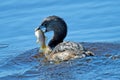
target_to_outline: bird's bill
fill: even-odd
[[[38,29],[41,29],[44,33],[47,32],[47,28],[44,26],[39,26]]]

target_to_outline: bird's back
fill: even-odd
[[[81,44],[74,42],[66,41],[61,43],[60,43],[53,49],[52,53],[55,53],[67,51],[71,51],[75,53],[76,55],[81,54],[82,54],[86,51],[82,45]]]

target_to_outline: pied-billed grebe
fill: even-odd
[[[53,37],[48,44],[48,46],[53,50],[48,54],[49,53],[45,53],[47,54],[47,58],[48,60],[57,62],[59,61],[63,61],[76,58],[80,58],[91,55],[93,55],[95,54],[90,51],[85,50],[85,49],[81,44],[74,42],[67,41],[63,41],[67,34],[67,26],[64,20],[61,18],[57,16],[50,16],[46,18],[45,18],[41,24],[38,28],[37,30],[39,30],[43,28],[43,27],[46,28],[45,32],[53,31],[54,32],[54,36]]]

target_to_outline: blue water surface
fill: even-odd
[[[93,59],[98,61],[98,63],[103,63],[103,64],[98,64],[100,67],[97,66],[97,62],[92,62],[89,64],[83,62],[85,61],[81,59],[77,61],[80,61],[79,65],[83,64],[82,66],[78,66],[78,63],[71,65],[66,65],[69,63],[64,63],[60,65],[44,66],[45,67],[41,66],[38,67],[43,69],[36,70],[34,65],[38,65],[38,61],[32,59],[30,63],[25,62],[25,60],[29,61],[29,59],[26,59],[27,57],[37,53],[36,47],[40,47],[36,43],[36,38],[34,35],[34,29],[39,26],[42,20],[46,17],[52,15],[56,15],[62,17],[66,22],[68,26],[68,36],[64,39],[68,41],[83,42],[90,42],[97,43],[95,42],[110,43],[116,43],[118,47],[114,49],[115,48],[109,47],[113,49],[114,50],[108,51],[100,50],[102,55],[103,52],[110,52],[111,54],[109,58],[115,53],[116,56],[119,52],[119,48],[118,44],[120,43],[120,0],[78,0],[74,1],[66,0],[48,0],[44,1],[40,0],[0,0],[0,80],[52,80],[56,79],[65,80],[106,80],[118,80],[120,79],[119,74],[120,74],[118,66],[120,66],[120,58],[119,60],[117,56],[117,62],[113,61],[109,61],[109,59],[104,61],[104,57],[100,55],[99,60],[96,59],[99,57],[94,57]],[[57,68],[61,70],[61,72],[59,75],[59,71],[55,71],[48,73],[41,73],[48,70],[48,72],[52,69],[53,71],[55,67],[56,70]],[[52,36],[52,32],[46,34],[47,38],[48,36],[48,41]],[[90,68],[90,69],[89,73],[86,73],[86,69],[84,68]],[[81,68],[84,71],[80,72],[78,72],[80,71],[76,68]],[[74,73],[70,74],[69,70],[68,69]],[[104,62],[109,65],[108,66],[104,64]],[[106,46],[106,48],[110,46],[104,45]],[[116,65],[116,67],[113,67],[113,65]],[[95,69],[95,66],[99,67]],[[32,74],[26,74],[30,72]],[[98,72],[98,75],[94,73]],[[18,67],[17,63],[20,64]],[[61,78],[58,76],[63,76]],[[111,62],[115,62],[113,64]],[[75,65],[76,67],[75,69],[74,67]],[[104,70],[106,70],[105,74]],[[57,76],[56,78],[53,76]],[[109,77],[112,76],[113,74],[113,77]],[[16,61],[16,63],[13,62]],[[63,77],[64,74],[65,77]],[[23,62],[22,60],[23,57]],[[118,72],[116,73],[113,72]],[[38,76],[35,75],[40,75]]]

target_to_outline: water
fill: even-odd
[[[14,0],[3,0],[5,1],[0,0],[1,1],[0,8],[0,33],[1,31],[0,38],[0,80],[57,80],[93,80],[119,80],[120,68],[119,69],[120,63],[120,54],[119,56],[120,50],[120,15],[120,1],[116,0],[91,0],[93,1],[85,0],[76,0],[78,1],[63,0],[59,1],[55,0],[48,1],[34,0],[33,1],[27,0],[22,1]],[[36,59],[33,56],[37,54],[39,45],[36,44],[36,39],[34,35],[34,29],[38,26],[39,26],[43,18],[44,18],[51,15],[56,15],[62,17],[66,22],[68,26],[68,34],[65,40],[69,41],[84,42],[86,43],[82,43],[85,47],[91,50],[96,53],[96,56],[92,57],[87,57],[83,59],[77,59],[72,61],[64,62],[60,64],[50,65]],[[52,33],[47,33],[48,39],[51,38]]]

